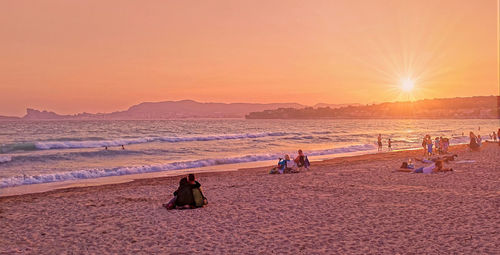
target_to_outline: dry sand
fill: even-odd
[[[406,151],[341,158],[313,163],[312,172],[283,175],[268,175],[269,167],[222,173],[205,173],[198,176],[210,204],[203,209],[166,211],[161,206],[176,188],[179,178],[160,178],[139,180],[129,183],[59,190],[43,193],[0,198],[0,254],[132,254],[185,254],[194,252],[210,254],[272,254],[276,253],[299,254],[398,254],[457,254],[500,254],[500,146],[486,143],[482,152],[466,152],[464,146],[452,147],[461,160],[475,160],[475,163],[452,163],[445,166],[455,168],[454,172],[431,174],[412,174],[393,171],[409,156],[421,156],[421,151]]]

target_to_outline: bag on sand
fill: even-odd
[[[206,199],[203,195],[200,189],[196,188],[194,188],[193,191],[193,196],[196,208],[197,207],[203,207],[205,205],[205,201]]]

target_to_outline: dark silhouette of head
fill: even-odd
[[[188,177],[188,181],[190,182],[194,182],[195,180],[195,175],[193,174],[189,174]]]

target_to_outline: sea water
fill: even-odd
[[[210,168],[224,166],[228,169],[238,169],[243,163],[276,160],[285,154],[296,155],[299,148],[310,156],[333,157],[350,153],[373,153],[376,149],[377,135],[382,134],[384,150],[387,150],[387,139],[391,138],[393,150],[420,148],[423,136],[428,134],[432,137],[441,136],[450,138],[451,144],[468,143],[468,133],[472,131],[483,136],[483,140],[489,140],[491,133],[499,128],[498,120],[346,120],[292,120],[199,119],[195,120],[148,120],[126,121],[0,121],[0,189],[14,186],[75,180],[156,172],[163,172],[184,169]]]

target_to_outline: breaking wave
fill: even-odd
[[[86,179],[103,177],[127,175],[184,169],[196,168],[220,165],[253,162],[272,160],[282,157],[284,153],[272,153],[270,154],[246,155],[237,157],[219,158],[212,158],[188,161],[182,161],[156,165],[120,167],[105,169],[90,169],[67,172],[54,173],[37,175],[30,176],[24,175],[0,179],[0,188],[12,187],[14,186],[45,183],[66,181],[71,180]],[[374,150],[376,147],[372,144],[366,144],[362,145],[355,145],[344,147],[321,150],[312,151],[307,154],[310,156],[329,155],[336,154]]]

